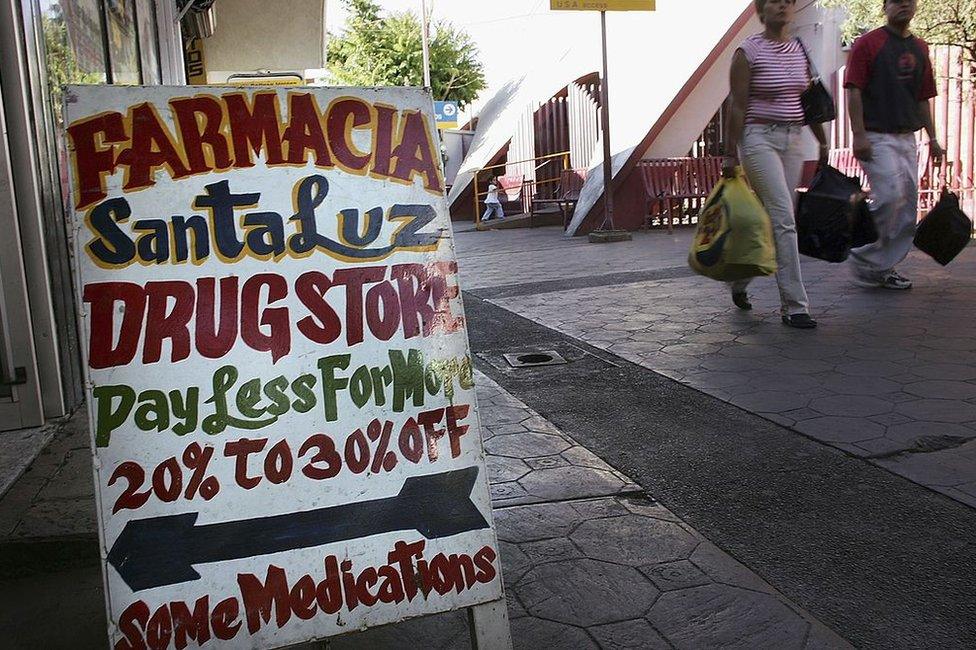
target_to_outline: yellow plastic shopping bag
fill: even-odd
[[[695,272],[718,281],[730,281],[773,274],[777,269],[771,221],[763,206],[746,181],[741,167],[736,167],[733,178],[722,178],[712,191],[701,211],[689,254],[688,263]]]

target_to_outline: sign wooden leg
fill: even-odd
[[[468,608],[468,616],[471,645],[474,650],[512,650],[512,643],[507,611],[506,599],[502,598],[497,600],[474,606]]]

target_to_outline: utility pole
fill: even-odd
[[[610,134],[608,71],[606,11],[600,11],[601,25],[602,53],[601,102],[601,121],[603,141],[603,165],[605,208],[605,215],[604,229],[614,230],[613,214],[614,210],[613,202],[611,153]]]
[[[600,82],[601,108],[601,126],[603,146],[603,163],[602,167],[604,183],[604,202],[605,218],[602,226],[588,235],[589,242],[600,243],[631,240],[632,236],[629,232],[616,230],[614,226],[614,200],[612,184],[612,169],[610,131],[607,42],[606,11],[600,10],[601,23],[602,73]]]
[[[604,0],[587,3],[576,0],[550,0],[550,9],[556,11],[566,10],[571,11],[599,11],[601,24],[602,72],[600,81],[601,109],[600,119],[603,142],[603,195],[605,216],[601,227],[590,232],[588,236],[590,242],[610,242],[631,240],[630,232],[616,230],[614,222],[614,206],[610,134],[606,11],[654,11],[656,7],[656,0]]]
[[[422,42],[424,83],[424,87],[430,89],[431,87],[429,52],[429,18],[426,6],[426,0],[421,0],[421,20]]]

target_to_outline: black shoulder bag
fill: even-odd
[[[796,39],[806,59],[811,79],[809,86],[800,96],[801,103],[804,114],[804,123],[808,125],[813,124],[829,122],[836,118],[836,110],[834,100],[824,85],[810,56],[801,39],[797,37]]]

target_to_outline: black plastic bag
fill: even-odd
[[[857,178],[847,176],[832,166],[821,164],[807,191],[799,194],[796,219],[799,253],[834,263],[845,262],[851,248],[862,246],[877,240],[878,236],[864,193]]]
[[[940,200],[917,226],[914,241],[915,246],[929,255],[944,267],[961,252],[970,241],[972,230],[972,222],[960,208],[958,195],[943,188]]]

